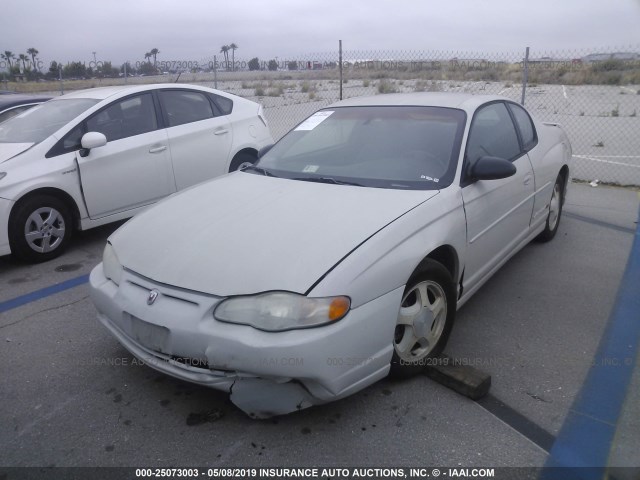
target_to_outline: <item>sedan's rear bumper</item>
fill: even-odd
[[[282,414],[347,396],[369,385],[387,375],[392,354],[392,339],[402,292],[400,288],[353,310],[343,319],[334,324],[316,328],[283,332],[263,332],[248,326],[223,323],[214,319],[212,313],[221,298],[158,284],[125,270],[119,286],[105,278],[101,263],[90,273],[91,295],[98,310],[98,319],[132,354],[154,369],[184,380],[230,392],[232,401],[250,415],[260,417]],[[156,290],[159,294],[152,306],[146,305],[150,290]]]

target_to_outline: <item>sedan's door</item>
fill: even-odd
[[[107,145],[92,149],[85,158],[77,153],[82,187],[86,204],[90,217],[95,219],[149,204],[176,191],[169,154],[166,129],[160,129],[152,93],[144,93],[126,97],[118,100],[94,114],[85,121],[84,132],[102,132],[107,138]]]
[[[470,290],[504,259],[528,234],[533,207],[535,186],[532,167],[527,154],[523,150],[511,117],[504,102],[493,102],[479,109],[474,116],[470,129],[466,149],[462,191],[467,224],[467,253],[464,288]],[[498,180],[483,180],[473,181],[468,174],[470,166],[482,156],[494,156],[512,161],[516,168],[516,175]]]
[[[194,90],[174,89],[166,89],[158,92],[166,124],[170,147],[171,156],[177,189],[180,190],[197,183],[227,173],[232,140],[232,129],[227,116],[217,115],[214,104],[206,93]]]

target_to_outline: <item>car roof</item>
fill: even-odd
[[[474,111],[479,106],[488,102],[499,100],[510,100],[505,97],[494,95],[476,95],[468,93],[428,92],[416,92],[414,93],[408,93],[388,94],[364,97],[357,97],[344,100],[333,104],[327,108],[354,106],[430,106],[454,108],[458,108],[467,111]]]
[[[211,91],[211,89],[194,85],[186,84],[167,83],[163,84],[124,85],[114,86],[100,87],[82,90],[74,91],[57,98],[63,99],[80,98],[87,98],[99,100],[103,100],[115,95],[125,92],[126,93],[134,93],[162,88],[184,88],[207,91]]]
[[[0,109],[4,109],[12,107],[17,106],[33,103],[41,103],[46,101],[52,98],[51,96],[41,95],[35,95],[21,94],[18,93],[14,94],[0,95]]]

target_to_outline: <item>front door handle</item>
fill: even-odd
[[[159,153],[165,151],[167,148],[167,146],[156,146],[158,147],[153,147],[149,149],[149,153]]]
[[[529,173],[525,175],[523,183],[525,185],[529,185],[532,179],[532,175]]]
[[[216,135],[220,135],[228,133],[228,131],[230,130],[221,128],[222,129],[215,130],[214,133]]]

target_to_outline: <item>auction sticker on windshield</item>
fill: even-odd
[[[295,130],[297,131],[302,130],[312,130],[318,125],[329,117],[335,111],[319,111],[314,114],[301,123]]]

